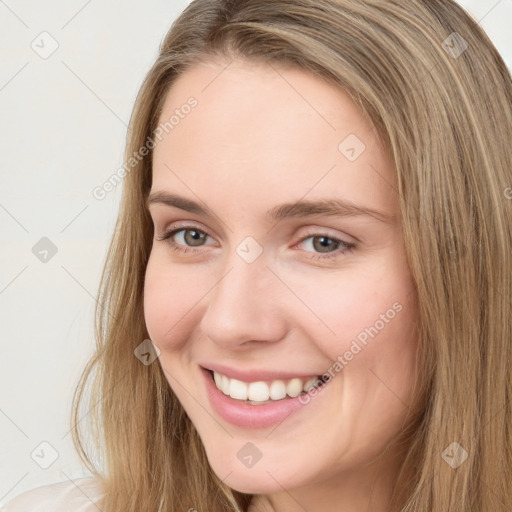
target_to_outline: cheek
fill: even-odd
[[[368,267],[364,272],[353,269],[337,275],[332,274],[318,275],[310,280],[303,278],[297,294],[310,311],[303,311],[302,328],[332,362],[329,368],[334,375],[343,373],[348,380],[359,379],[370,370],[394,383],[400,388],[407,386],[411,379],[416,353],[416,335],[415,326],[418,316],[416,296],[413,292],[414,286],[409,274],[390,260],[390,264]]]
[[[386,331],[391,324],[399,324],[411,314],[411,284],[407,281],[402,281],[391,274],[385,275],[368,272],[347,271],[339,275],[328,274],[302,279],[300,286],[296,286],[296,294],[307,309],[303,307],[305,319],[314,326],[318,337],[324,337],[340,340],[357,338],[363,343],[370,335],[366,332],[374,325],[378,331]]]
[[[200,305],[201,298],[208,292],[208,283],[201,280],[187,272],[183,266],[171,265],[157,252],[151,254],[146,270],[144,288],[144,316],[148,333],[155,344],[163,351],[169,351],[178,350],[183,343],[183,334],[189,328]]]
[[[360,268],[346,268],[341,272],[330,272],[323,269],[314,269],[310,272],[299,273],[295,270],[281,270],[280,274],[289,287],[282,290],[281,300],[276,301],[284,317],[289,319],[290,327],[298,326],[318,348],[333,362],[340,356],[344,358],[344,365],[357,366],[362,364],[369,367],[377,357],[395,367],[407,355],[399,353],[406,349],[414,349],[411,338],[412,326],[416,316],[412,282],[400,258],[391,256],[371,265],[365,265]],[[207,269],[202,273],[193,265],[170,264],[163,248],[156,248],[151,254],[146,271],[144,290],[144,315],[149,336],[162,351],[173,352],[182,348],[190,334],[199,324],[208,300],[208,292],[218,280],[214,271]]]

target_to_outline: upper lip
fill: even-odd
[[[278,370],[250,369],[244,369],[240,368],[236,369],[220,364],[206,363],[201,365],[204,369],[214,371],[225,376],[245,382],[270,381],[281,379],[282,380],[288,380],[294,378],[309,379],[318,376],[322,374],[307,372],[309,373]]]

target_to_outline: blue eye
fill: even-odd
[[[302,239],[300,243],[303,243],[307,240],[312,240],[311,247],[318,251],[312,259],[331,259],[351,251],[355,248],[355,244],[344,241],[344,240],[320,234],[313,234]],[[315,239],[320,242],[315,243]],[[333,250],[328,250],[333,248]]]
[[[191,247],[201,247],[203,242],[209,235],[203,231],[193,226],[186,226],[174,229],[172,228],[163,234],[158,240],[161,241],[169,240],[169,244],[173,249],[173,251],[182,252],[184,253],[189,252]],[[185,244],[192,244],[190,245],[185,245],[180,243],[176,243],[174,239],[175,236],[183,232],[183,236],[182,237]],[[187,236],[186,233],[190,233],[190,236]]]
[[[173,252],[183,253],[198,252],[193,249],[209,244],[204,243],[210,236],[205,232],[193,226],[183,226],[178,228],[172,228],[164,233],[161,237],[156,239],[160,241],[167,241]],[[315,251],[304,251],[308,253],[313,253],[309,258],[317,260],[324,260],[336,258],[351,251],[357,246],[353,243],[347,242],[343,240],[319,233],[317,234],[311,234],[301,240],[299,244],[303,243],[308,240],[313,241],[310,245]],[[174,239],[180,234],[182,242],[178,242]]]

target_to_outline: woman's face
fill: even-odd
[[[236,62],[218,62],[194,67],[181,76],[169,92],[159,122],[171,120],[154,150],[151,213],[156,231],[145,279],[144,314],[150,338],[160,351],[159,361],[171,386],[198,431],[215,473],[231,487],[246,493],[270,493],[338,480],[344,474],[349,482],[400,430],[409,408],[415,361],[417,308],[414,283],[409,272],[400,225],[397,190],[390,160],[379,144],[372,127],[344,92],[303,71]],[[254,400],[276,397],[270,404],[248,404],[217,389],[211,374],[204,369],[217,370],[226,392],[242,398],[247,391]],[[281,398],[283,390],[294,396],[310,377],[330,374],[322,389],[314,387],[310,394]],[[342,203],[376,211],[375,215],[344,209]],[[168,240],[156,240],[170,230],[176,230]]]

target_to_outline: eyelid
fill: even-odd
[[[197,225],[192,221],[178,221],[172,223],[168,226],[162,229],[162,234],[166,235],[165,234],[175,230],[182,229],[184,230],[189,229],[196,229],[207,234],[211,238],[216,239],[210,233],[208,229],[205,228],[201,225]]]
[[[306,234],[302,235],[301,236],[298,241],[300,242],[309,237],[314,236],[324,236],[338,240],[347,244],[357,244],[358,240],[351,236],[344,234],[333,233],[334,229],[325,227],[307,227],[306,230]]]
[[[327,236],[339,240],[348,244],[355,244],[359,242],[358,238],[344,234],[333,233],[334,229],[326,227],[314,226],[316,227],[306,227],[306,233],[299,236],[294,244],[301,242],[306,238],[312,236]],[[181,228],[181,229],[194,228],[208,235],[211,239],[216,239],[209,231],[209,230],[201,226],[196,225],[193,221],[177,221],[162,230],[163,234],[168,233],[173,230]]]

